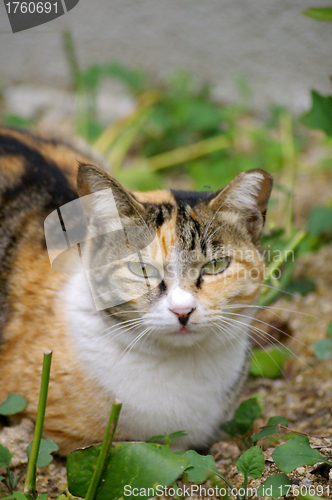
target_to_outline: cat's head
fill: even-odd
[[[272,176],[260,169],[241,173],[224,189],[215,193],[171,191],[166,190],[143,193],[129,192],[107,173],[97,167],[81,164],[78,174],[78,192],[84,201],[89,218],[90,233],[94,235],[83,249],[86,269],[97,308],[126,325],[126,343],[130,334],[134,344],[139,338],[171,346],[188,346],[201,341],[218,330],[218,335],[227,338],[222,321],[230,313],[234,314],[257,300],[263,276],[264,264],[260,251],[259,238],[264,223],[265,213],[272,186]]]

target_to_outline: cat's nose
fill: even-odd
[[[189,319],[190,314],[196,309],[194,308],[189,308],[185,309],[178,309],[176,310],[170,309],[178,318],[179,322],[184,326],[186,325]]]
[[[177,316],[179,321],[183,326],[187,324],[190,314],[196,309],[196,305],[195,297],[190,293],[184,290],[178,286],[170,293],[169,300],[169,310]]]

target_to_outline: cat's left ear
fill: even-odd
[[[273,182],[272,176],[263,170],[257,169],[241,173],[209,202],[209,207],[216,211],[221,211],[234,212],[241,215],[246,225],[248,230],[254,238],[258,238],[264,225],[267,204],[271,193]]]
[[[82,164],[79,167],[77,177],[77,188],[79,196],[84,198],[84,204],[92,215],[93,215],[99,220],[105,220],[109,218],[114,218],[121,216],[130,218],[140,216],[144,211],[144,206],[128,191],[119,183],[105,171],[98,167],[92,165]]]

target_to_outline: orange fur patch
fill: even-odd
[[[18,181],[21,175],[23,175],[25,170],[23,160],[22,162],[22,157],[12,155],[2,156],[1,161],[0,174],[2,183],[6,183],[6,185],[11,187],[15,185]]]
[[[173,206],[175,203],[174,198],[171,192],[167,190],[156,190],[158,191],[148,192],[143,193],[141,192],[135,192],[133,193],[137,200],[142,203],[146,202],[158,204],[167,203],[171,203]]]

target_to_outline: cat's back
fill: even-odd
[[[95,158],[58,139],[37,136],[32,133],[8,128],[0,127],[0,367],[0,402],[13,392],[29,395],[28,413],[33,419],[37,409],[43,350],[53,348],[52,372],[47,410],[48,420],[45,430],[62,446],[66,439],[66,433],[59,430],[65,418],[73,419],[76,412],[84,414],[85,401],[79,398],[86,386],[94,404],[94,389],[90,391],[89,384],[73,356],[73,348],[68,335],[68,325],[63,291],[69,276],[52,269],[47,250],[44,231],[44,221],[47,215],[78,197],[76,187],[77,170],[80,163],[92,163]],[[57,402],[67,398],[69,402],[62,414]],[[78,443],[84,444],[83,426],[79,426]]]
[[[3,210],[9,205],[16,209],[21,208],[34,207],[42,210],[47,213],[67,202],[77,198],[76,187],[76,179],[78,163],[92,161],[76,149],[60,140],[36,135],[30,132],[15,129],[0,127],[0,203]]]
[[[36,275],[35,279],[38,280],[37,264],[41,258],[47,262],[47,255],[43,227],[43,223],[48,213],[77,198],[76,185],[77,170],[79,162],[88,162],[90,159],[72,147],[59,140],[41,137],[29,132],[4,127],[0,127],[0,340],[3,336],[3,330],[12,308],[12,299],[15,292],[15,283],[33,271]]]

